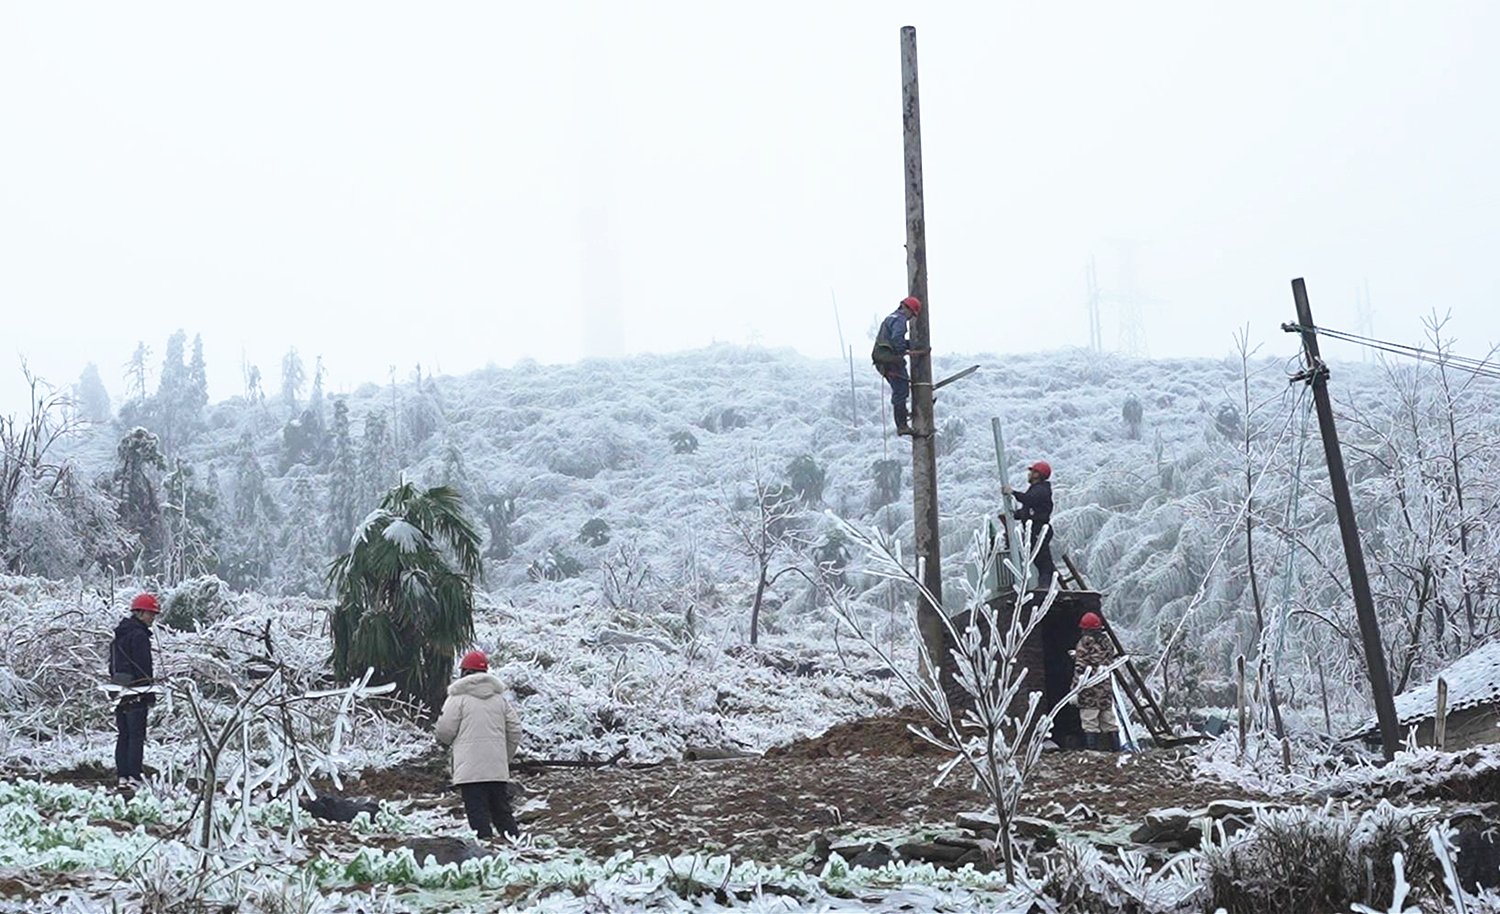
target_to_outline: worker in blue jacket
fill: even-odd
[[[872,362],[891,387],[891,400],[898,435],[911,435],[907,402],[910,389],[910,381],[906,361],[908,355],[928,350],[911,350],[908,338],[908,321],[921,312],[922,304],[917,298],[909,296],[900,302],[897,309],[883,320],[872,349]]]

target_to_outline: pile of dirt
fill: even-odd
[[[927,724],[927,719],[914,712],[902,712],[894,715],[866,718],[837,725],[819,736],[795,741],[784,746],[774,747],[766,752],[766,758],[785,758],[808,759],[837,758],[854,755],[901,758],[924,757],[945,757],[946,753],[910,731],[909,726]]]

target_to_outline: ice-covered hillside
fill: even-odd
[[[724,518],[753,491],[757,471],[767,483],[787,481],[791,462],[805,456],[824,485],[800,510],[807,547],[786,559],[810,567],[834,526],[824,511],[911,539],[910,445],[890,434],[883,383],[865,363],[849,364],[760,348],[720,345],[697,351],[559,366],[533,364],[360,388],[346,398],[353,452],[364,493],[399,472],[456,485],[477,509],[489,505],[511,549],[491,549],[485,585],[502,599],[589,602],[618,597],[620,576],[646,578],[630,598],[660,604],[702,603],[725,611],[748,604],[754,584],[750,562],[733,551]],[[1280,344],[1288,357],[1250,360],[1247,397],[1240,359],[1140,360],[1081,351],[939,357],[938,378],[977,362],[980,372],[941,391],[937,405],[939,488],[945,553],[955,557],[981,517],[997,507],[999,485],[989,419],[1002,419],[1016,485],[1025,462],[1044,457],[1054,468],[1057,547],[1073,557],[1145,654],[1173,643],[1213,678],[1257,633],[1243,534],[1248,424],[1258,589],[1267,618],[1293,593],[1299,605],[1343,612],[1337,541],[1315,420],[1307,432],[1294,589],[1285,588],[1289,494],[1302,434],[1301,385],[1288,385],[1295,348]],[[327,443],[316,457],[290,455],[290,422],[297,413],[278,398],[249,404],[237,398],[207,408],[204,431],[179,449],[201,483],[215,488],[226,541],[250,538],[266,557],[257,590],[316,593],[321,569],[340,539],[330,511],[338,468]],[[1392,379],[1381,365],[1336,365],[1332,382],[1370,550],[1395,547],[1381,529],[1391,477],[1423,466],[1392,468],[1380,459],[1379,444],[1397,422]],[[772,631],[828,624],[822,614],[808,612],[810,586],[788,574],[769,593],[766,623]],[[252,532],[236,519],[246,498],[246,445],[258,461],[274,511],[252,510],[259,526]],[[102,427],[81,447],[97,471],[108,468],[123,428]],[[854,573],[848,581],[875,606],[885,606],[886,590]],[[335,396],[319,406],[321,428],[332,430]],[[1426,655],[1412,651],[1412,676],[1426,668]],[[1421,641],[1397,625],[1391,643]],[[1139,404],[1139,422],[1127,421],[1127,403]],[[951,580],[965,571],[951,560],[944,571]],[[1463,420],[1489,427],[1487,415]]]

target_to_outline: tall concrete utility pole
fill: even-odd
[[[942,611],[942,582],[936,469],[929,321],[931,311],[927,280],[916,31],[911,25],[901,28],[901,55],[906,216],[908,293],[923,304],[910,326],[911,357],[910,362],[912,409],[913,494],[915,551],[921,563],[923,584],[937,605],[923,597],[918,612],[918,627],[929,656],[940,669],[946,664],[943,623],[938,614]]]
[[[1400,747],[1399,723],[1394,707],[1391,687],[1378,620],[1375,611],[1327,386],[1328,370],[1322,361],[1304,280],[1299,278],[1292,281],[1298,326],[1283,329],[1300,331],[1306,363],[1304,374],[1311,385],[1343,544],[1362,642],[1385,758],[1391,760]]]

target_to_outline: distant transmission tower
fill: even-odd
[[[1356,288],[1357,333],[1370,339],[1374,337],[1373,317],[1374,313],[1371,305],[1369,293],[1368,280],[1364,282],[1363,296],[1360,295],[1360,290]],[[1361,346],[1361,360],[1367,362],[1372,359],[1372,349],[1367,346]]]
[[[1086,306],[1088,317],[1090,339],[1089,346],[1091,351],[1098,353],[1103,351],[1102,332],[1102,326],[1100,314],[1100,293],[1097,281],[1095,265],[1095,259],[1091,256],[1087,270],[1088,298]]]
[[[1119,306],[1119,349],[1130,356],[1142,358],[1149,358],[1149,345],[1142,314],[1142,305],[1160,303],[1141,292],[1137,274],[1135,254],[1141,243],[1128,239],[1107,239],[1117,250],[1118,291],[1107,296]]]

